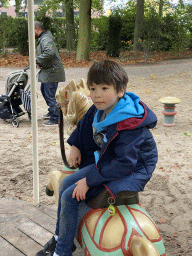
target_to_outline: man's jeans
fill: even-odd
[[[54,82],[52,83],[41,83],[41,92],[45,100],[47,105],[49,106],[48,111],[50,115],[50,121],[58,123],[59,117],[59,113],[57,105],[56,107],[57,102],[56,101],[55,96],[58,86],[58,82]]]
[[[61,181],[59,192],[59,200],[58,205],[57,220],[56,229],[55,233],[58,237],[57,243],[55,251],[59,256],[72,256],[72,249],[77,228],[82,218],[87,212],[90,208],[86,205],[84,201],[77,201],[76,197],[72,199],[72,194],[75,187],[76,187],[75,182],[85,177],[88,170],[90,171],[90,168],[85,167],[74,173],[68,176]],[[86,195],[86,199],[91,198],[97,194],[104,189],[103,185],[97,187],[93,187],[89,189]]]

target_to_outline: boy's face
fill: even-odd
[[[124,93],[124,90],[121,91],[117,93],[113,85],[101,84],[95,85],[94,82],[92,86],[90,86],[90,96],[94,104],[98,110],[104,110],[105,113],[108,114],[110,113],[119,100],[119,98],[123,97]]]

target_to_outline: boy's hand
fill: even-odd
[[[76,169],[81,162],[81,153],[79,149],[73,145],[71,148],[70,154],[69,155],[69,159],[68,161],[70,166],[74,166]]]
[[[75,183],[76,185],[76,187],[73,192],[72,197],[72,198],[76,197],[78,201],[83,200],[85,200],[87,191],[89,190],[89,187],[87,185],[86,178],[84,178],[80,180]]]

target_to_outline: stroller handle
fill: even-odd
[[[29,66],[23,69],[25,70],[22,71],[26,72],[29,68],[30,70],[30,66]],[[39,69],[36,75],[38,75],[40,73],[41,69]]]
[[[26,72],[29,68],[30,70],[30,66],[29,66],[25,68],[24,67],[24,72]]]

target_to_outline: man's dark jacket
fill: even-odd
[[[41,68],[41,72],[40,72],[38,77],[38,81],[44,83],[61,82],[65,81],[65,74],[63,65],[58,51],[56,45],[54,41],[54,38],[50,32],[45,31],[43,32],[42,32],[38,39],[38,43],[36,51],[36,62]]]

